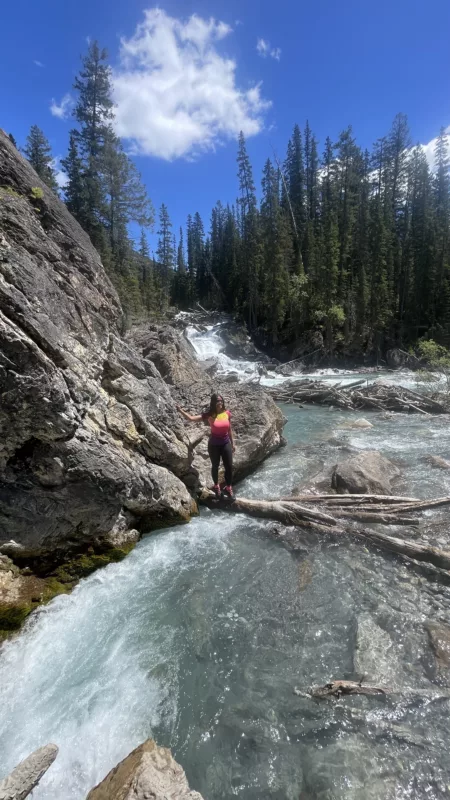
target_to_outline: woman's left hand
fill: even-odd
[[[234,454],[236,449],[234,444],[232,444],[232,453]]]

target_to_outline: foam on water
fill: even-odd
[[[164,724],[170,728],[176,722],[177,701],[167,676],[158,679],[158,666],[180,657],[181,642],[176,640],[176,630],[164,605],[164,593],[174,576],[191,569],[212,547],[211,559],[220,558],[226,546],[226,536],[236,523],[233,519],[226,520],[219,533],[199,519],[189,526],[143,542],[123,563],[111,565],[81,582],[70,595],[61,596],[35,614],[20,637],[3,645],[0,661],[0,774],[7,772],[35,748],[53,741],[60,749],[57,760],[32,796],[44,799],[79,800],[123,757],[152,733],[164,713]]]
[[[216,360],[218,364],[217,375],[236,374],[240,380],[244,381],[259,377],[261,385],[270,387],[281,385],[287,381],[299,378],[313,378],[334,384],[338,383],[343,386],[359,379],[363,379],[370,383],[382,378],[385,382],[410,388],[417,388],[414,373],[407,370],[401,372],[379,371],[360,373],[356,370],[346,370],[334,368],[320,368],[306,372],[294,372],[288,377],[279,375],[272,370],[268,370],[267,374],[260,376],[260,369],[262,362],[234,358],[224,354],[225,343],[221,335],[221,330],[224,324],[221,322],[206,326],[201,330],[191,325],[186,328],[186,335],[194,348],[200,361]]]

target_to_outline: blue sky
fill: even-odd
[[[322,149],[327,134],[334,140],[350,122],[360,145],[370,147],[375,139],[387,132],[397,111],[408,113],[413,141],[427,144],[436,136],[441,125],[450,126],[450,0],[372,0],[315,0],[311,3],[274,0],[166,2],[157,7],[143,0],[17,0],[2,4],[2,46],[0,50],[0,125],[23,145],[30,126],[37,123],[47,134],[56,157],[65,155],[71,120],[63,115],[69,110],[72,85],[89,37],[98,39],[108,50],[114,71],[118,130],[137,154],[136,160],[156,209],[165,201],[176,230],[188,214],[199,210],[207,226],[211,207],[219,199],[232,202],[237,194],[235,137],[240,126],[245,129],[257,184],[265,158],[272,155],[272,145],[282,159],[295,121],[302,126],[307,117]]]

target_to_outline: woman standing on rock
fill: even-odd
[[[210,458],[213,483],[213,490],[219,498],[221,494],[218,477],[219,465],[222,457],[225,474],[225,485],[223,494],[233,499],[232,478],[233,454],[235,450],[231,425],[231,414],[225,407],[223,397],[218,394],[212,394],[210,401],[210,408],[205,412],[198,415],[191,415],[177,405],[177,409],[187,421],[196,422],[204,421],[210,424],[210,435],[208,445],[208,451]]]

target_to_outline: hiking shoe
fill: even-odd
[[[214,486],[213,484],[212,490],[216,495],[218,497],[222,496],[221,495],[221,491],[220,486],[219,484],[215,484]]]
[[[223,495],[226,496],[227,496],[231,499],[234,499],[235,496],[234,495],[233,490],[231,486],[225,486],[223,491]]]

